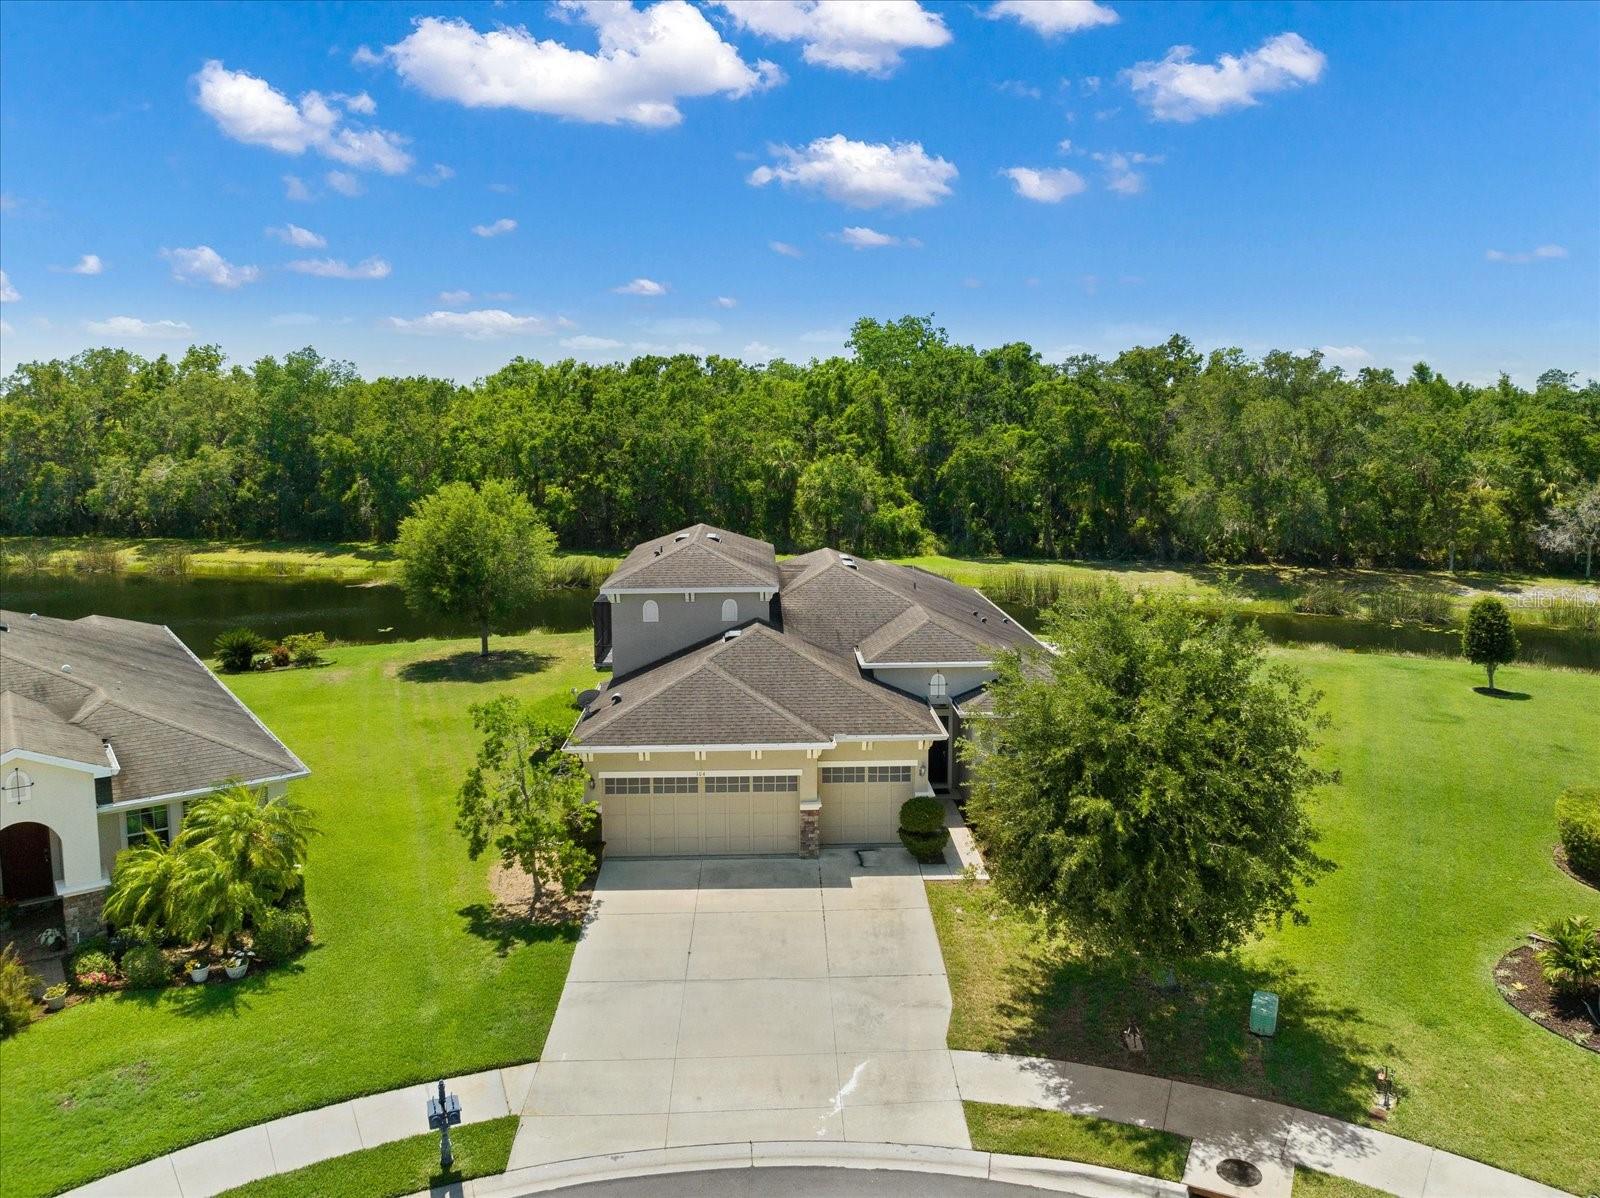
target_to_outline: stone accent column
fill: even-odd
[[[62,900],[64,927],[70,941],[75,943],[99,934],[104,930],[103,912],[106,890],[102,888],[64,896]]]
[[[800,809],[800,857],[805,858],[817,858],[820,854],[820,799],[808,799],[801,802]]]

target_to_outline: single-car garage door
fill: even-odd
[[[654,777],[612,776],[603,777],[602,830],[607,856],[729,855],[799,853],[798,777],[793,774],[718,774],[702,776],[692,774]]]
[[[883,843],[896,841],[900,808],[913,794],[912,767],[908,764],[888,765],[822,766],[819,775],[819,797],[821,801],[821,839],[824,844]]]

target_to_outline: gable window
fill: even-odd
[[[936,671],[929,679],[928,688],[928,696],[931,702],[944,702],[948,697],[946,676]]]
[[[659,604],[653,599],[644,601],[642,612],[642,619],[644,623],[654,623],[659,622]]]
[[[168,809],[165,805],[126,812],[125,828],[128,847],[133,848],[144,842],[147,837],[156,836],[165,844],[171,840],[168,822]]]
[[[721,617],[724,622],[734,623],[739,619],[737,601],[731,597],[723,601],[721,609]]]

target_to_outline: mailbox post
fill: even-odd
[[[462,1119],[460,1101],[457,1095],[446,1093],[444,1080],[439,1080],[437,1097],[430,1097],[427,1101],[427,1116],[429,1129],[439,1130],[441,1134],[440,1163],[441,1173],[449,1173],[453,1165],[453,1155],[449,1128],[460,1124]]]

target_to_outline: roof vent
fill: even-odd
[[[654,550],[654,556],[660,556],[663,551],[663,546],[656,546]]]
[[[708,532],[706,535],[706,539],[714,542],[720,542],[721,538],[719,533],[715,532]]]
[[[37,612],[31,612],[28,618],[31,620],[36,620],[40,618]]]
[[[688,539],[689,535],[690,534],[681,532],[676,534],[674,538],[675,542],[681,542]]]
[[[725,642],[731,641],[739,637],[742,633],[742,629],[731,629],[723,633],[722,640]]]
[[[622,701],[622,696],[621,692],[615,692],[610,697],[610,703],[613,707]]]
[[[857,569],[857,564],[853,556],[841,554],[839,559],[841,563],[848,568]]]
[[[70,674],[72,672],[72,668],[70,664],[64,663],[61,667],[61,672]]]
[[[980,609],[973,609],[972,614],[975,618],[980,617]]]

